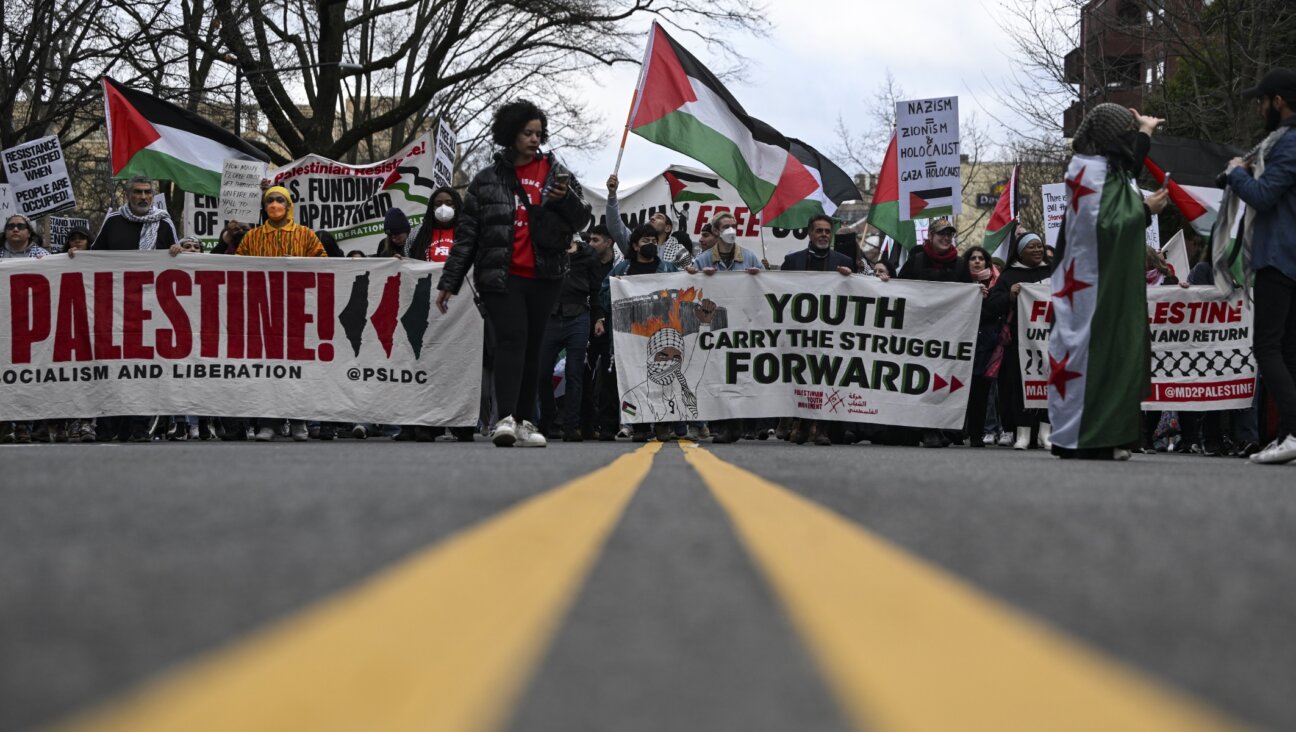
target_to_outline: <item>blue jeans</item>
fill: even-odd
[[[572,318],[551,314],[546,327],[541,348],[539,396],[541,409],[540,428],[545,435],[551,435],[557,416],[557,408],[554,393],[550,380],[560,353],[566,350],[565,377],[566,392],[564,399],[562,421],[563,431],[570,432],[579,432],[584,378],[585,361],[591,326],[589,313],[585,312]]]

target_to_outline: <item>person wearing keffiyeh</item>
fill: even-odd
[[[174,225],[167,211],[153,207],[155,188],[152,180],[138,175],[127,182],[127,204],[109,212],[91,246],[91,250],[121,250],[125,251],[163,249],[169,249],[178,239]]]

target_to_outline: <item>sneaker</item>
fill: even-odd
[[[144,443],[151,442],[152,438],[150,430],[143,427],[135,427],[130,433],[128,440],[133,443]]]
[[[1276,440],[1259,452],[1254,454],[1249,458],[1252,463],[1261,464],[1284,464],[1296,459],[1296,435],[1289,435],[1281,441]]]
[[[1018,427],[1016,430],[1016,441],[1012,443],[1012,447],[1017,450],[1026,450],[1030,445],[1031,429],[1028,427]]]
[[[493,428],[491,438],[493,443],[498,447],[512,447],[518,441],[517,426],[511,415],[501,418]]]
[[[1247,442],[1237,447],[1233,454],[1235,457],[1248,458],[1257,453],[1262,449],[1258,443],[1254,442]]]
[[[167,439],[171,441],[186,441],[189,435],[185,424],[173,424],[169,428],[167,434]]]
[[[275,434],[275,429],[271,427],[267,426],[259,429],[254,436],[255,441],[268,442],[273,441]]]
[[[982,439],[983,445],[993,445],[998,444],[999,435],[994,432],[986,432]]]
[[[1115,448],[1113,451],[1113,460],[1118,461],[1128,461],[1131,457],[1131,453],[1129,450],[1121,448]]]
[[[196,440],[200,439],[200,430],[198,424],[192,424],[188,426],[188,438],[191,440]]]
[[[64,421],[58,420],[50,423],[49,427],[49,431],[51,442],[60,443],[65,443],[69,441],[69,432]]]
[[[28,424],[19,422],[14,424],[13,441],[17,444],[32,444],[32,434]]]
[[[925,448],[945,448],[947,444],[940,433],[935,430],[925,430],[922,437],[921,446]]]
[[[654,424],[654,432],[655,436],[659,442],[665,443],[674,439],[673,425],[666,423]]]
[[[624,426],[616,433],[615,437],[623,439],[628,439],[632,437],[633,430],[628,426]]]
[[[513,446],[520,447],[544,447],[548,444],[545,436],[533,424],[525,420],[515,426],[516,440]]]
[[[290,422],[290,435],[293,441],[303,442],[308,440],[308,431],[304,421],[297,421],[295,420]]]
[[[85,420],[80,423],[80,428],[77,435],[77,439],[82,443],[94,443],[97,439],[96,428],[93,420]]]
[[[991,444],[996,444],[1001,447],[1012,447],[1014,443],[1014,435],[1009,432],[1003,432],[999,434],[997,441]]]
[[[1041,422],[1039,429],[1039,447],[1046,450],[1051,450],[1052,445],[1050,437],[1051,437],[1051,423]]]
[[[685,437],[689,440],[695,442],[700,442],[700,428],[696,425],[689,425]]]
[[[6,422],[4,423],[0,423],[0,444],[12,444],[15,440],[15,429],[13,423]]]
[[[355,424],[350,432],[355,439],[367,439],[368,436],[366,427],[362,424]]]

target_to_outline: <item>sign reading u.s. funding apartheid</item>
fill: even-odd
[[[974,285],[900,281],[830,273],[766,272],[754,276],[744,273],[638,275],[611,279],[612,317],[622,421],[634,423],[741,418],[790,417],[954,429],[963,424],[981,297]]]
[[[1206,286],[1185,288],[1169,286],[1147,288],[1148,321],[1151,334],[1151,360],[1152,394],[1142,407],[1151,410],[1211,411],[1250,407],[1255,391],[1256,366],[1252,349],[1252,310],[1241,293],[1225,297],[1215,287]],[[1047,408],[1050,373],[1048,346],[1052,316],[1049,284],[1023,286],[1018,300],[1019,354],[1022,363],[1025,406],[1029,408]],[[1147,358],[1149,354],[1127,354],[1128,358]]]
[[[383,236],[383,221],[388,210],[398,208],[406,213],[412,224],[421,223],[434,187],[434,160],[436,155],[431,134],[427,132],[390,159],[366,165],[353,165],[314,155],[305,156],[269,174],[273,183],[288,188],[294,200],[294,221],[317,231],[329,231],[344,250],[357,249],[373,254]],[[188,193],[185,200],[185,234],[213,244],[225,223],[219,215],[220,199]]]
[[[131,414],[240,415],[333,421],[454,426],[475,424],[479,407],[482,320],[476,309],[461,303],[442,316],[432,306],[440,265],[407,260],[226,257],[198,254],[84,252],[73,262],[63,255],[7,261],[0,270],[0,420],[20,420]]]
[[[960,171],[961,161],[957,96],[920,100],[901,101],[896,103],[896,129],[900,216],[901,220],[947,216],[961,213],[962,196]]]

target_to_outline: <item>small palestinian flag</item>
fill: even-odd
[[[738,195],[753,212],[761,212],[763,220],[771,222],[821,188],[818,180],[790,150],[790,141],[769,125],[748,115],[716,77],[654,22],[651,30],[629,125],[634,134],[698,160],[737,190]]]
[[[800,161],[816,180],[818,187],[804,199],[777,215],[768,208],[761,213],[763,227],[775,227],[789,229],[799,229],[807,226],[810,218],[817,215],[834,216],[839,206],[845,202],[861,198],[859,191],[850,176],[808,144],[794,138],[789,138],[789,151]]]
[[[1018,166],[1014,166],[1008,181],[999,199],[987,225],[983,241],[983,247],[992,253],[992,258],[1007,263],[1009,250],[1017,222],[1017,209],[1016,192],[1018,176]]]
[[[1221,190],[1195,186],[1185,186],[1176,181],[1172,171],[1168,191],[1171,200],[1189,224],[1200,234],[1208,237],[1218,215],[1218,209]],[[1165,172],[1148,156],[1144,162],[1146,168],[1158,184],[1165,186]]]
[[[1139,440],[1140,404],[1149,384],[1149,347],[1147,323],[1145,268],[1145,223],[1142,197],[1120,170],[1110,170],[1104,157],[1075,155],[1065,177],[1070,196],[1065,226],[1066,248],[1052,275],[1052,303],[1055,320],[1049,340],[1048,402],[1053,445],[1064,450],[1116,448]]]
[[[720,199],[718,178],[699,175],[682,171],[676,168],[670,168],[663,173],[663,177],[669,186],[672,203],[687,202],[706,202]]]
[[[899,207],[899,185],[897,139],[894,133],[886,151],[867,219],[868,223],[891,238],[905,253],[917,244],[916,228],[912,220],[901,221]]]
[[[146,93],[128,88],[105,76],[103,82],[112,176],[115,180],[140,175],[174,181],[182,190],[209,196],[219,196],[224,159],[270,161],[268,156],[247,142],[196,114]]]
[[[913,219],[944,217],[952,216],[954,211],[954,191],[951,186],[913,191],[909,192],[909,214]]]

